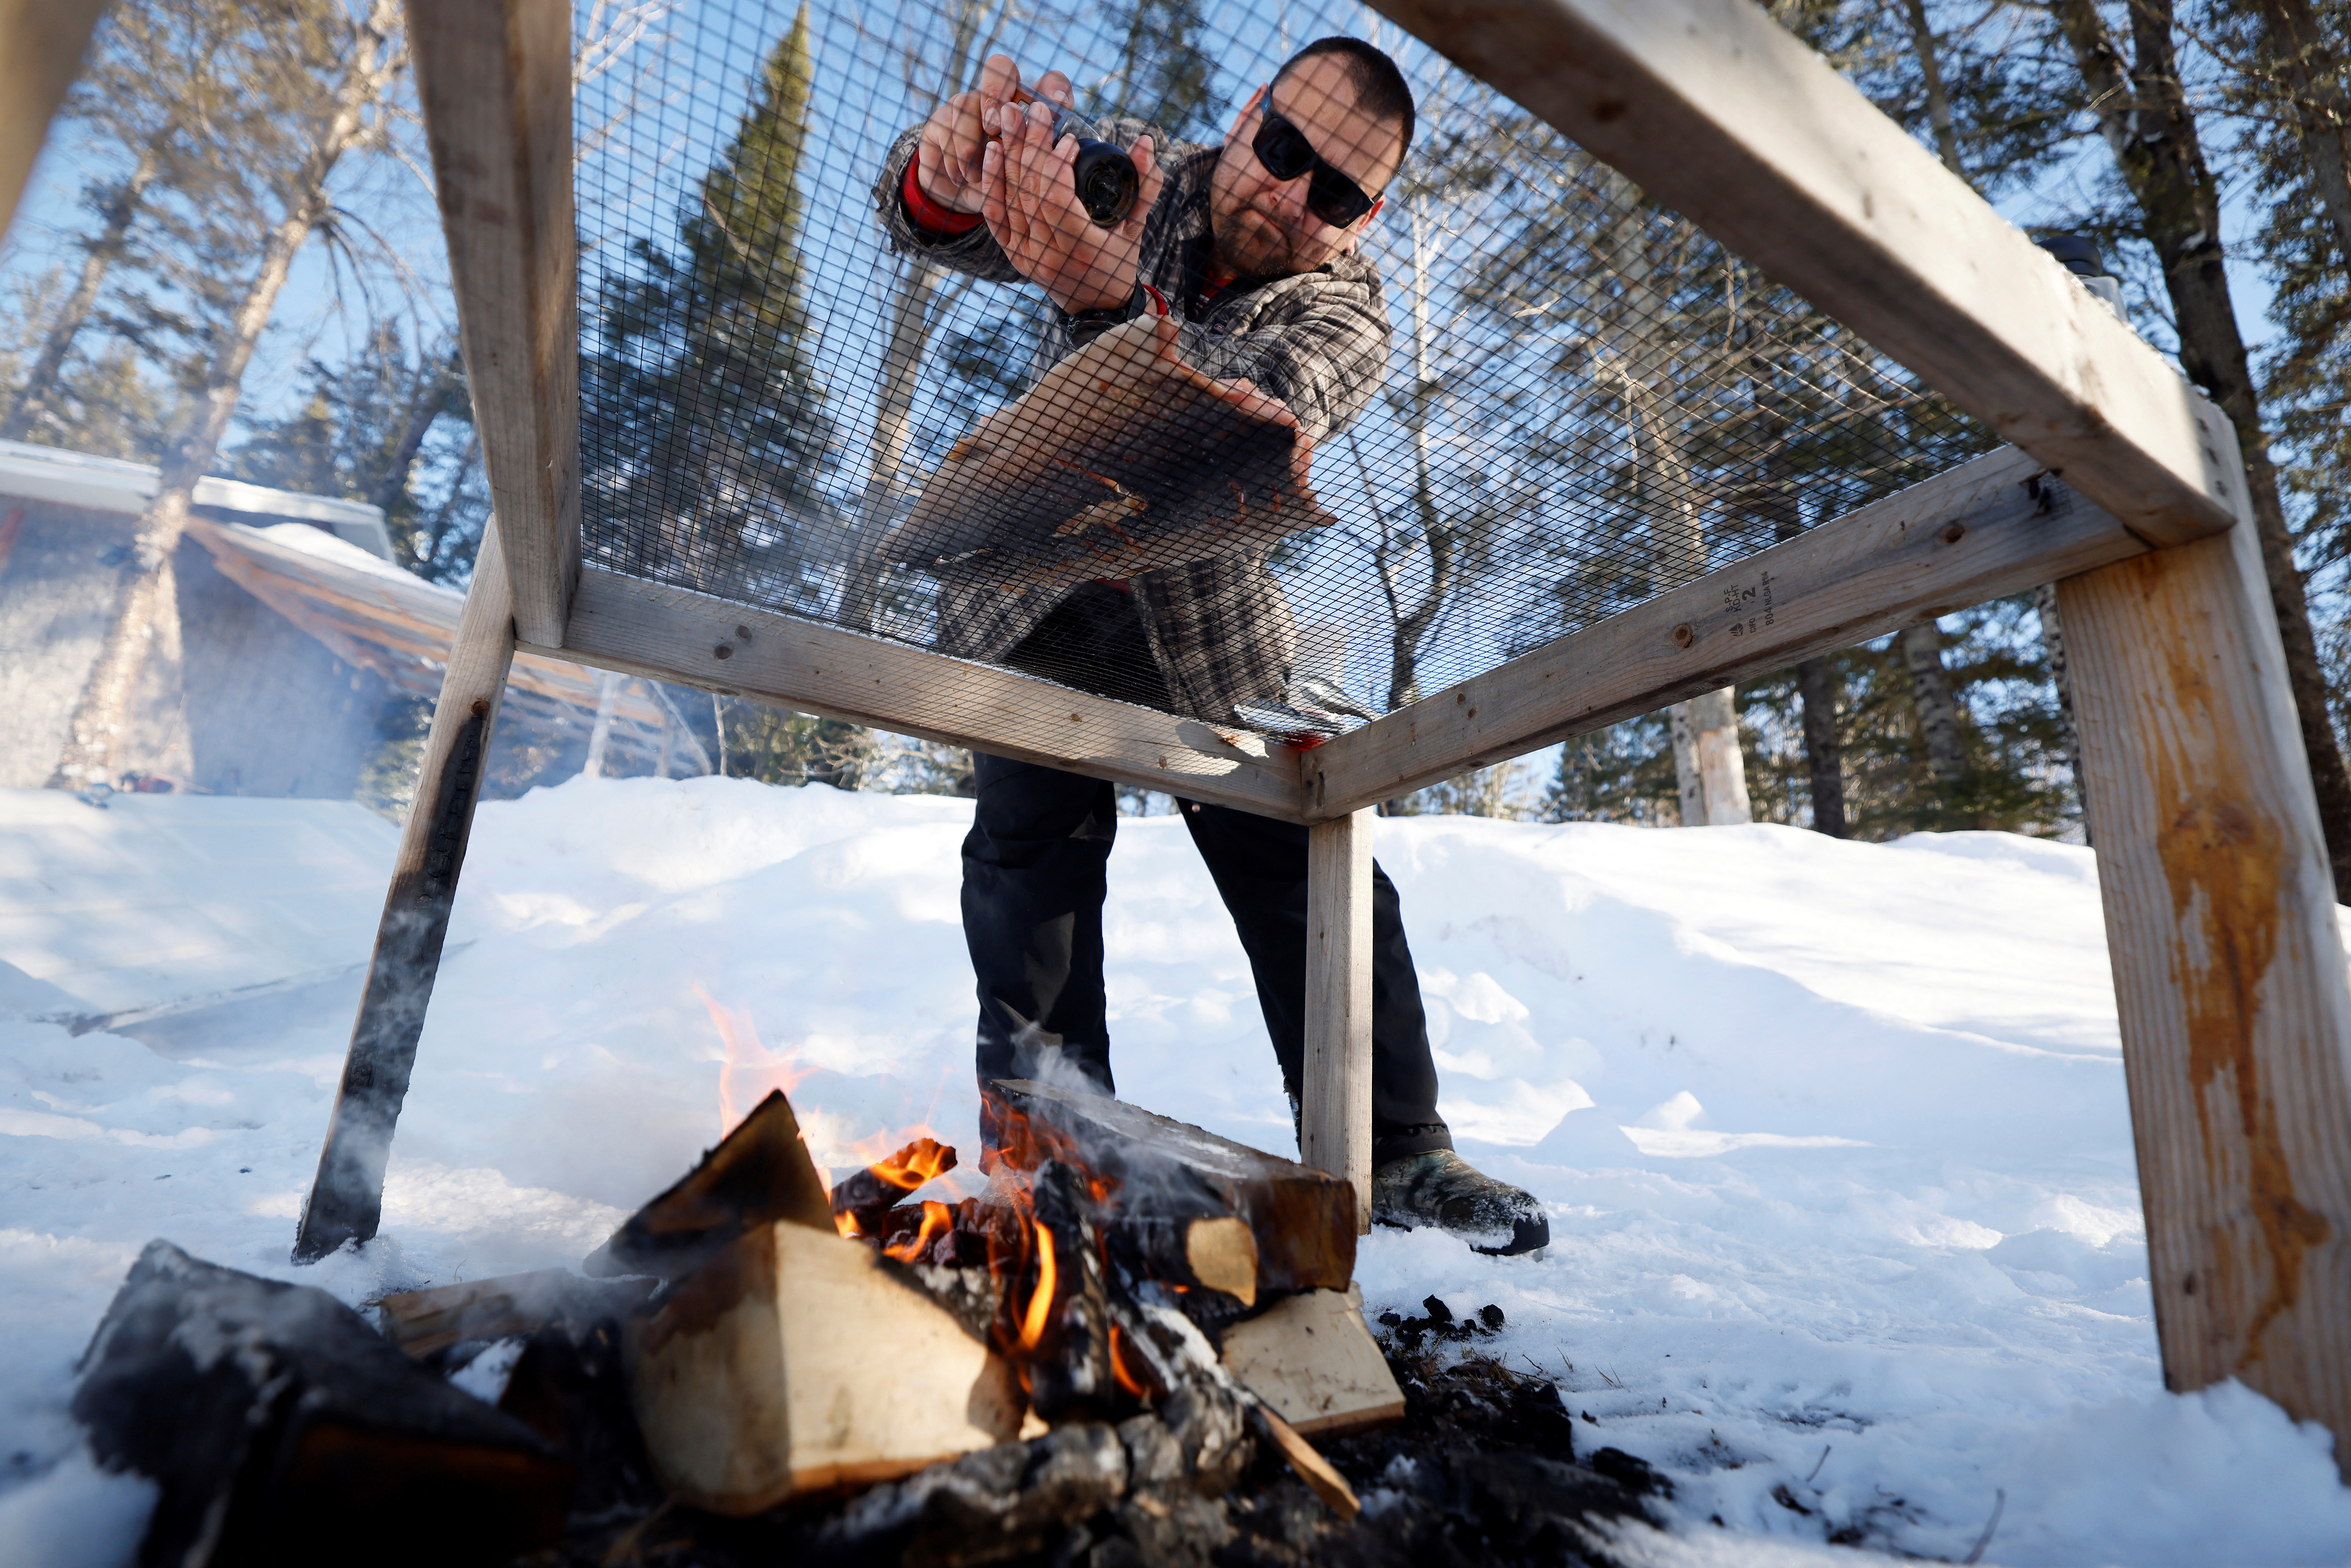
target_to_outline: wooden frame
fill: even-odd
[[[583,574],[561,648],[525,645],[526,651],[639,674],[1074,770],[1301,821],[1296,755],[1238,726],[1227,729],[1073,691],[1024,674],[590,567]]]
[[[1367,802],[1940,612],[2062,577],[2147,1210],[2167,1378],[2182,1389],[2233,1375],[2334,1430],[2351,1475],[2351,1004],[2324,847],[2228,425],[2152,349],[1828,67],[1746,0],[1374,0],[1383,13],[1565,132],[2012,441],[2005,449],[1480,675],[1293,760],[1243,737],[862,636],[578,567],[576,382],[568,337],[571,277],[562,11],[555,0],[413,0],[422,84],[481,423],[527,648],[1166,788],[1311,824],[1312,1020],[1304,1126],[1313,1157],[1360,1180],[1368,1151]],[[454,666],[433,742],[439,749],[481,668]],[[491,643],[496,601],[468,619]]]
[[[78,72],[105,0],[0,0],[0,237],[5,237],[52,120]]]
[[[485,465],[501,528],[518,634],[537,645],[559,647],[580,570],[577,271],[573,183],[571,10],[563,0],[407,0],[411,42],[450,257],[462,341]]]

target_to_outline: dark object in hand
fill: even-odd
[[[1052,117],[1052,139],[1056,144],[1065,136],[1075,138],[1078,147],[1072,172],[1074,190],[1091,219],[1097,226],[1111,228],[1124,221],[1132,212],[1140,189],[1140,176],[1129,153],[1096,137],[1093,124],[1067,108],[1022,91],[1015,94],[1015,103],[1045,102]]]

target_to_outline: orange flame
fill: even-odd
[[[926,1199],[923,1205],[923,1218],[919,1235],[907,1241],[883,1249],[885,1255],[904,1263],[913,1263],[928,1249],[935,1238],[949,1229],[952,1223],[952,1212],[946,1203]]]
[[[1119,1385],[1132,1396],[1139,1399],[1147,1397],[1146,1391],[1123,1365],[1121,1351],[1121,1329],[1114,1323],[1110,1326],[1108,1339],[1109,1358],[1111,1369]]]
[[[1041,1341],[1053,1299],[1056,1283],[1057,1265],[1052,1234],[1041,1221],[1033,1221],[1040,1249],[1040,1271],[1038,1284],[1027,1309],[1020,1330],[1019,1342],[1023,1348],[1034,1349]]]
[[[953,1167],[956,1158],[955,1150],[940,1144],[925,1133],[887,1158],[872,1162],[868,1167],[882,1180],[909,1193]]]
[[[720,1077],[721,1134],[731,1131],[770,1089],[779,1089],[789,1097],[816,1067],[799,1063],[796,1052],[771,1053],[761,1044],[747,1011],[730,1009],[717,1002],[698,982],[691,988],[705,1005],[726,1049]],[[747,1075],[746,1092],[738,1098],[735,1084]]]

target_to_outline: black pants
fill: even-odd
[[[1113,785],[1063,770],[983,755],[977,758],[975,824],[963,847],[962,914],[979,996],[977,1064],[979,1082],[1029,1076],[1052,1053],[1108,1092],[1113,1091],[1105,1014],[1102,911],[1117,817]],[[1249,963],[1286,1089],[1296,1099],[1303,1082],[1307,829],[1221,806],[1178,800],[1179,810],[1232,918]],[[1374,1164],[1452,1145],[1436,1109],[1437,1083],[1417,982],[1392,881],[1374,867]],[[1007,661],[1070,684],[1130,701],[1166,699],[1133,605],[1115,590],[1090,584],[1073,592]],[[983,1093],[983,1143],[996,1145]]]

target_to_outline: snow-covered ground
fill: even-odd
[[[1369,1237],[1358,1272],[1372,1309],[1500,1304],[1509,1325],[1491,1347],[1559,1379],[1584,1441],[1645,1456],[1676,1479],[1675,1531],[1628,1548],[1663,1563],[1848,1562],[1820,1544],[1834,1531],[1902,1552],[1964,1559],[1999,1509],[1986,1562],[2012,1564],[2289,1564],[2351,1563],[2351,1494],[2338,1486],[2328,1437],[2234,1385],[2184,1397],[2162,1393],[2093,862],[2087,851],[1986,833],[1855,845],[1769,826],[1679,833],[1426,817],[1379,824],[1430,1002],[1448,1114],[1466,1154],[1549,1203],[1555,1241],[1543,1260],[1485,1260],[1436,1233]],[[956,855],[967,804],[704,780],[580,781],[482,810],[451,944],[393,1156],[382,1238],[306,1271],[285,1259],[348,1030],[356,979],[344,977],[74,1037],[58,1023],[0,1019],[0,1561],[113,1563],[137,1531],[143,1489],[89,1470],[66,1413],[71,1364],[141,1244],[161,1235],[219,1263],[323,1284],[355,1302],[392,1288],[573,1262],[771,1084],[789,1084],[820,1155],[840,1169],[919,1122],[971,1148],[970,985],[956,918]],[[1108,922],[1115,1057],[1125,1098],[1286,1153],[1290,1124],[1238,943],[1177,821],[1123,821]],[[30,974],[81,939],[60,880],[107,879],[111,909],[299,904],[214,858],[138,852],[141,831],[178,841],[256,803],[131,798],[52,830],[0,791],[0,901],[47,913],[0,929],[0,958]],[[271,804],[329,847],[321,874],[347,879],[354,842],[389,859],[392,832],[345,806]],[[289,942],[284,975],[317,973],[319,920],[244,916],[258,943]],[[255,982],[250,946],[219,984],[183,953],[172,976],[192,995]],[[0,967],[0,1012],[39,987]]]

